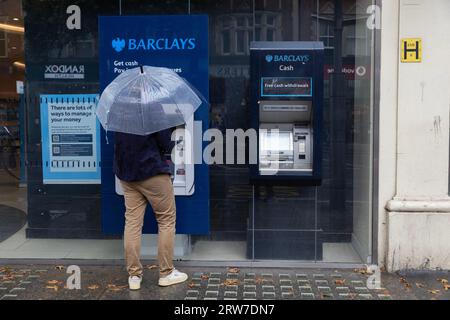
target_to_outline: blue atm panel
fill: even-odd
[[[321,129],[322,124],[323,92],[323,59],[324,47],[322,42],[252,42],[250,51],[251,63],[251,103],[252,113],[251,126],[258,131],[258,149],[257,164],[251,166],[251,179],[253,183],[294,183],[298,185],[316,186],[321,184],[322,178],[321,170],[322,164]]]
[[[208,54],[208,17],[204,15],[150,15],[146,16],[99,16],[99,41],[100,87],[101,91],[124,70],[144,65],[171,68],[185,78],[207,99],[209,91]],[[193,164],[188,167],[175,169],[174,186],[176,196],[177,216],[176,231],[180,234],[205,235],[209,233],[209,173],[207,164]],[[123,234],[125,209],[123,196],[112,169],[113,161],[114,135],[108,132],[108,140],[103,129],[101,138],[102,184],[101,188],[102,200],[102,231],[107,234]],[[202,134],[209,126],[209,106],[205,103],[195,112],[194,121],[186,124],[185,129],[193,135],[193,148],[202,148]],[[149,204],[144,223],[144,233],[157,233],[157,225]]]

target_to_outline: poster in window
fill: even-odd
[[[70,94],[66,95],[54,94],[40,95],[40,105],[41,123],[43,184],[101,184],[101,171],[99,167],[100,153],[100,135],[99,124],[95,113],[98,100],[98,94]]]

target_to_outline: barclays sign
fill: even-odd
[[[140,51],[138,50],[147,51],[172,50],[192,50],[196,48],[196,38],[146,38],[148,39],[141,38],[137,39],[135,38],[125,39],[117,37],[113,39],[111,43],[112,47],[116,52],[120,52],[126,49],[130,51]]]
[[[265,59],[268,63],[275,62],[299,62],[306,63],[310,61],[310,56],[308,55],[266,55]]]

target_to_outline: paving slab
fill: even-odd
[[[205,268],[197,267],[181,268],[190,275],[188,281],[179,285],[163,288],[158,286],[158,270],[154,268],[145,268],[141,291],[130,291],[127,286],[127,276],[124,267],[115,265],[108,266],[88,265],[79,265],[81,273],[80,281],[81,289],[71,289],[73,282],[67,280],[72,276],[66,272],[69,264],[59,265],[16,265],[0,266],[0,299],[5,300],[164,300],[168,299],[183,300],[450,300],[450,289],[448,285],[450,278],[450,272],[409,272],[394,274],[382,273],[380,289],[372,289],[367,286],[369,275],[360,270],[340,269],[301,269],[251,268],[211,267]]]

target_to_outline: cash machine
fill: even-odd
[[[286,182],[313,186],[321,184],[321,136],[323,92],[323,43],[319,42],[251,42],[251,110],[251,125],[258,133],[258,149],[257,164],[251,166],[251,178],[254,183],[282,183]]]
[[[171,177],[175,196],[190,196],[194,194],[195,190],[195,175],[194,146],[194,118],[192,117],[187,120],[185,124],[174,129],[172,136],[172,140],[174,143],[174,147],[171,154],[166,155],[166,159],[171,159],[170,163],[172,172]],[[115,190],[117,194],[123,196],[123,191],[118,178],[115,176]]]
[[[323,61],[324,47],[322,42],[293,42],[252,42],[250,51],[251,67],[251,127],[258,132],[258,144],[256,161],[250,166],[250,181],[254,189],[254,193],[248,223],[247,257],[255,259],[308,260],[320,260],[322,256],[321,231],[317,224],[316,189],[322,182],[322,140],[321,142],[323,95]]]

